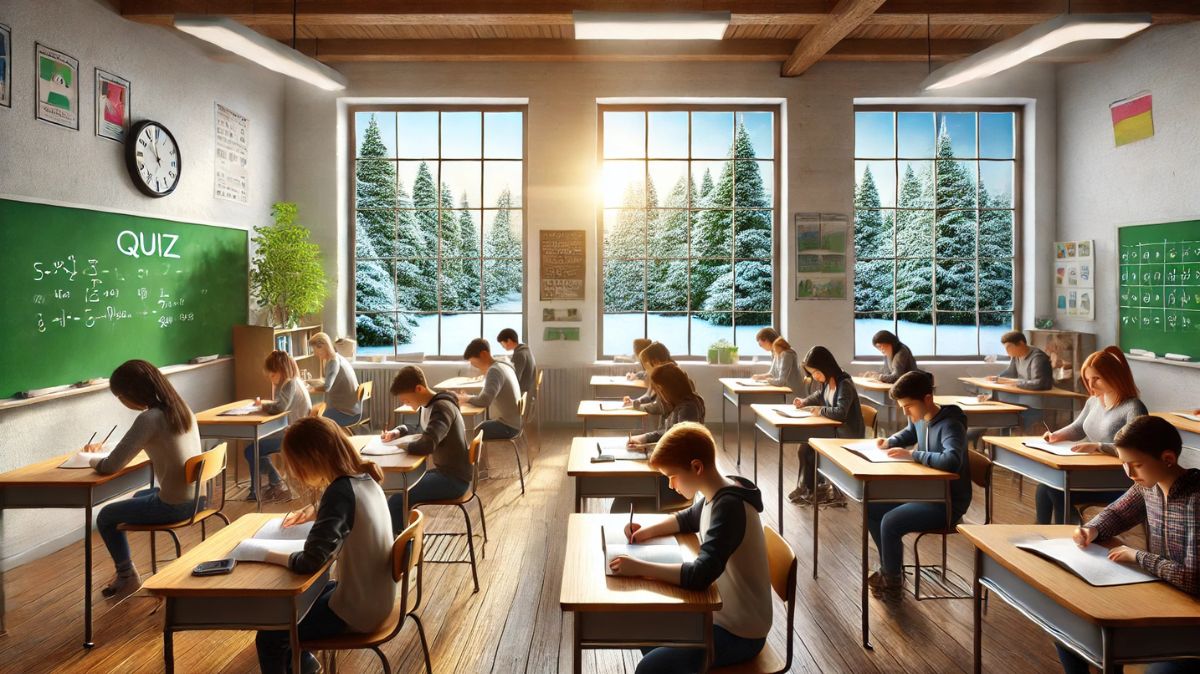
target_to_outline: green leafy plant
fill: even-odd
[[[274,224],[255,228],[254,242],[257,247],[250,276],[250,285],[259,307],[267,308],[271,321],[277,326],[284,326],[297,322],[302,316],[319,312],[325,303],[327,282],[321,263],[319,246],[309,241],[312,232],[297,223],[298,206],[291,202],[278,202],[271,207]]]
[[[726,349],[733,348],[733,344],[724,339],[719,339],[711,344],[709,348],[718,349]]]

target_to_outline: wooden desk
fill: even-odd
[[[852,380],[861,397],[871,403],[878,408],[880,415],[884,418],[886,425],[881,427],[886,435],[898,429],[904,417],[893,399],[889,395],[892,384],[885,383],[874,379],[860,376],[853,376]]]
[[[192,569],[201,562],[226,558],[236,545],[253,534],[266,522],[283,514],[246,514],[200,543],[158,572],[143,584],[143,590],[165,599],[163,641],[165,671],[170,674],[174,671],[173,632],[189,630],[286,630],[290,631],[293,672],[300,672],[300,652],[297,626],[325,587],[331,562],[312,575],[297,574],[282,566],[267,563],[239,562],[231,574],[202,577],[191,576]]]
[[[1151,414],[1165,419],[1179,431],[1184,447],[1180,460],[1180,464],[1190,468],[1200,468],[1200,423],[1178,416],[1179,412],[1191,414],[1191,410],[1182,411],[1176,412],[1152,412]]]
[[[567,476],[574,478],[575,496],[575,513],[581,512],[583,498],[653,498],[661,511],[658,488],[660,473],[650,467],[646,461],[624,460],[599,463],[593,463],[589,460],[596,455],[596,439],[587,437],[575,437],[572,441],[567,467]]]
[[[843,423],[818,415],[802,418],[789,418],[776,412],[780,408],[796,410],[792,403],[780,404],[752,404],[751,408],[756,418],[755,428],[778,445],[777,477],[777,500],[778,524],[780,535],[784,530],[783,503],[785,490],[783,476],[783,448],[785,444],[797,444],[815,437],[831,437]],[[754,434],[754,462],[753,479],[757,485],[758,447],[758,433]]]
[[[1008,429],[1019,426],[1019,415],[1028,409],[1024,406],[999,401],[991,400],[983,404],[967,404],[959,402],[959,398],[969,398],[973,396],[934,396],[934,403],[940,406],[953,405],[958,407],[967,415],[967,428]]]
[[[613,397],[620,398],[627,394],[634,396],[644,394],[648,388],[648,382],[644,380],[630,380],[623,376],[593,375],[590,379],[590,384],[595,398],[600,399]]]
[[[626,649],[647,646],[667,646],[705,648],[711,659],[712,645],[712,614],[721,608],[722,603],[715,584],[704,591],[686,590],[677,586],[645,578],[605,576],[605,560],[601,545],[601,526],[621,528],[629,520],[622,515],[569,514],[560,599],[561,611],[575,613],[572,642],[573,658],[572,672],[579,674],[583,649]],[[694,559],[700,546],[696,534],[677,534],[686,558]],[[635,519],[646,526],[672,515],[642,515]]]
[[[393,415],[392,422],[389,428],[394,428],[400,423],[404,423],[404,417],[411,415],[419,415],[419,410],[415,409],[408,405],[400,405],[393,410]],[[487,409],[469,404],[462,404],[459,408],[464,420],[486,414]],[[399,418],[399,423],[396,422]]]
[[[1040,438],[1029,436],[985,436],[980,440],[991,449],[989,453],[995,465],[1000,466],[1045,485],[1062,491],[1064,503],[1064,518],[1070,518],[1072,495],[1080,492],[1121,490],[1128,489],[1131,483],[1119,459],[1103,454],[1082,454],[1075,456],[1060,456],[1041,450],[1024,446],[1023,442]]]
[[[436,384],[433,388],[438,391],[449,390],[454,390],[468,392],[478,392],[482,390],[484,377],[482,375],[477,377],[471,377],[459,376],[450,378]]]
[[[72,456],[73,452],[0,474],[0,536],[3,536],[3,516],[6,509],[58,508],[84,508],[84,601],[84,648],[93,647],[92,628],[93,564],[92,557],[93,509],[104,502],[136,489],[153,486],[152,466],[146,454],[142,451],[120,471],[109,475],[102,475],[91,469],[61,469],[57,467]],[[3,574],[0,570],[0,635],[4,634],[5,600]]]
[[[1106,674],[1119,672],[1124,664],[1200,655],[1200,640],[1196,639],[1200,622],[1200,601],[1163,582],[1096,588],[1056,564],[1014,546],[1014,542],[1038,535],[1050,538],[1069,537],[1075,527],[1067,525],[958,525],[958,531],[975,546],[973,672],[982,672],[982,588],[986,588]]]
[[[405,452],[395,454],[372,456],[364,455],[363,459],[372,461],[380,467],[384,474],[384,481],[381,486],[386,493],[398,493],[402,494],[403,517],[401,521],[408,522],[409,502],[408,492],[423,476],[427,469],[427,456],[410,454]],[[355,435],[350,438],[351,444],[360,451],[373,439],[380,436],[373,434]]]
[[[195,419],[201,438],[227,440],[241,440],[252,441],[254,462],[249,466],[251,489],[256,498],[256,510],[261,511],[262,490],[258,488],[260,454],[259,443],[261,439],[282,431],[288,426],[288,415],[286,411],[276,414],[257,414],[234,416],[221,416],[227,410],[253,405],[254,400],[241,400],[200,412],[195,414]],[[237,456],[231,459],[237,467]]]
[[[990,381],[985,377],[960,377],[959,381],[977,390],[981,389],[993,392],[993,399],[1030,406],[1030,397],[1037,398],[1040,409],[1069,409],[1074,416],[1077,402],[1087,399],[1088,395],[1054,387],[1047,390],[1033,390],[1020,388],[1015,385]]]
[[[935,469],[913,462],[873,463],[844,448],[843,444],[856,440],[839,439],[814,439],[809,442],[815,449],[816,470],[850,498],[861,504],[861,634],[863,648],[872,649],[869,637],[868,568],[868,511],[870,503],[944,502],[947,515],[947,530],[951,523],[951,505],[950,486],[957,474]],[[813,578],[818,576],[819,507],[813,507]]]
[[[610,420],[635,421],[644,428],[645,420],[648,416],[645,411],[631,408],[609,409],[601,409],[601,405],[614,406],[618,404],[613,401],[585,400],[579,403],[577,414],[582,419],[584,436],[589,435],[589,421],[594,420]],[[624,426],[620,429],[629,428]]]
[[[723,398],[721,403],[722,421],[722,449],[725,449],[726,424],[726,404],[732,404],[735,408],[735,421],[737,429],[737,466],[740,467],[741,459],[742,425],[742,407],[758,403],[787,403],[793,394],[790,388],[773,386],[765,384],[753,385],[745,384],[752,379],[748,376],[739,378],[720,378],[719,381],[723,388]]]

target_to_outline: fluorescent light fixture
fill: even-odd
[[[730,21],[730,11],[696,12],[625,12],[573,11],[573,20],[576,40],[719,40],[723,38]]]
[[[174,18],[174,26],[180,30],[247,59],[268,69],[308,83],[328,91],[344,90],[348,82],[341,73],[244,25],[226,17],[201,15],[179,15]]]
[[[1016,66],[1026,61],[1071,43],[1082,41],[1123,39],[1150,26],[1152,22],[1150,13],[1129,13],[1125,14],[1061,15],[961,60],[940,68],[927,77],[921,86],[927,91],[944,89],[989,76]]]

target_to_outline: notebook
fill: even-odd
[[[1024,446],[1037,449],[1061,456],[1079,456],[1080,454],[1071,450],[1071,449],[1078,441],[1065,441],[1054,443],[1050,443],[1040,439],[1035,439],[1021,442]]]
[[[385,442],[378,436],[373,437],[369,443],[361,450],[361,454],[365,456],[378,456],[398,454],[405,452],[408,445],[421,437],[421,434],[411,434]]]
[[[230,552],[230,557],[240,561],[249,561],[264,562],[268,552],[277,551],[289,554],[303,550],[306,539],[314,523],[310,522],[286,528],[282,526],[283,518],[273,518],[265,523],[251,538],[244,539]]]
[[[91,468],[90,463],[92,459],[105,459],[116,445],[110,443],[103,446],[103,451],[97,452],[77,452],[57,467],[64,469],[87,469]]]
[[[911,459],[895,457],[889,457],[886,449],[881,449],[877,447],[874,440],[863,440],[854,442],[843,444],[844,448],[869,461],[875,463],[902,462],[911,462]]]
[[[1181,413],[1177,412],[1173,415],[1195,422],[1200,422],[1200,415],[1185,413]]]
[[[602,411],[611,411],[627,409],[632,409],[634,406],[621,403],[600,403],[598,408]]]
[[[1115,562],[1108,559],[1109,549],[1092,543],[1081,549],[1069,538],[1033,540],[1015,543],[1016,547],[1038,555],[1055,563],[1070,571],[1091,585],[1101,587],[1158,581],[1159,579],[1136,566]]]
[[[609,565],[612,559],[618,556],[625,555],[642,561],[667,564],[674,563],[679,563],[683,561],[678,542],[672,537],[659,537],[644,543],[628,543],[621,528],[609,528],[601,526],[602,545],[605,561],[605,575],[613,575]]]
[[[959,397],[954,400],[960,404],[975,406],[984,406],[994,404],[994,401],[990,400],[981,401],[974,397]]]
[[[737,383],[743,386],[761,387],[770,386],[771,384],[765,381],[760,381],[749,379],[745,379],[741,380],[737,380]]]
[[[792,406],[784,406],[782,405],[775,408],[774,410],[778,415],[789,418],[796,419],[812,417],[812,413],[806,410],[799,409]]]
[[[244,416],[256,414],[261,412],[261,407],[254,405],[247,405],[241,407],[233,408],[220,413],[219,416]]]
[[[643,461],[647,460],[649,452],[653,450],[653,445],[645,445],[645,451],[638,447],[628,447],[628,442],[626,438],[614,437],[616,438],[604,438],[596,441],[596,446],[600,454],[611,456],[617,460],[638,460]]]

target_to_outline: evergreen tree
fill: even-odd
[[[714,183],[710,169],[706,168],[702,177],[701,184],[699,190],[698,197],[694,206],[697,207],[702,207],[707,204],[707,200],[713,189]]]
[[[391,346],[394,334],[408,335],[408,325],[397,326],[393,313],[396,309],[396,289],[389,262],[385,259],[396,255],[395,223],[397,200],[397,184],[394,164],[386,159],[387,153],[376,120],[372,114],[365,131],[356,168],[356,228],[355,235],[356,333],[358,342],[365,346]],[[360,314],[356,312],[382,312]]]
[[[484,254],[488,259],[485,266],[484,308],[491,308],[510,295],[521,291],[523,281],[522,266],[522,248],[520,232],[514,231],[511,221],[511,191],[506,187],[498,198],[495,218],[484,243]]]
[[[670,192],[664,205],[667,210],[663,211],[648,233],[650,244],[650,253],[653,257],[648,270],[647,304],[650,311],[687,311],[687,240],[690,229],[691,217],[686,209],[689,190],[694,190],[694,183],[688,178],[681,177]]]
[[[459,219],[460,255],[462,259],[462,274],[460,278],[459,292],[460,304],[467,309],[480,309],[480,231],[473,218],[473,214],[468,208],[467,197],[465,193],[461,197]]]
[[[980,212],[979,239],[979,306],[981,311],[999,310],[1003,311],[1012,309],[1013,282],[1012,277],[1012,219],[1009,200],[1005,197],[992,197],[981,180],[979,188]],[[980,318],[981,325],[1007,325],[1011,320],[1011,314],[999,314],[981,313]]]
[[[391,271],[392,265],[387,261],[377,259],[377,252],[373,247],[369,236],[360,222],[356,232],[355,248],[356,316],[356,339],[361,346],[392,346],[394,334],[399,341],[406,342],[411,340],[411,325],[406,322],[398,322],[395,313],[394,285]]]
[[[860,312],[873,312],[890,311],[892,291],[892,272],[890,260],[873,258],[890,258],[892,253],[891,228],[884,224],[878,191],[871,170],[867,166],[862,181],[855,189],[855,220],[854,239],[856,260],[854,270],[855,311]]]
[[[613,228],[605,231],[604,248],[605,312],[640,311],[644,309],[646,225],[647,214],[645,188],[635,183],[629,183],[626,188],[617,222]]]
[[[424,161],[420,163],[414,182],[412,196],[412,232],[416,239],[412,244],[415,259],[413,265],[416,272],[411,279],[413,286],[413,309],[423,312],[437,312],[437,281],[438,203],[437,187],[428,166]]]
[[[938,136],[936,159],[937,180],[936,189],[936,274],[935,305],[939,314],[938,323],[965,324],[975,322],[976,299],[975,292],[976,279],[975,262],[977,235],[976,187],[968,170],[953,157],[950,138],[944,120]]]
[[[462,251],[461,231],[460,224],[453,210],[452,194],[449,186],[443,181],[439,195],[440,210],[439,235],[440,281],[439,288],[442,310],[465,310],[471,308],[463,304],[459,296],[464,270],[463,261],[460,256]]]
[[[933,263],[932,259],[933,215],[933,175],[928,171],[915,172],[910,164],[905,170],[899,190],[895,229],[897,262],[896,272],[895,308],[897,312],[907,312],[901,319],[916,322],[930,323],[932,319],[932,285]]]

